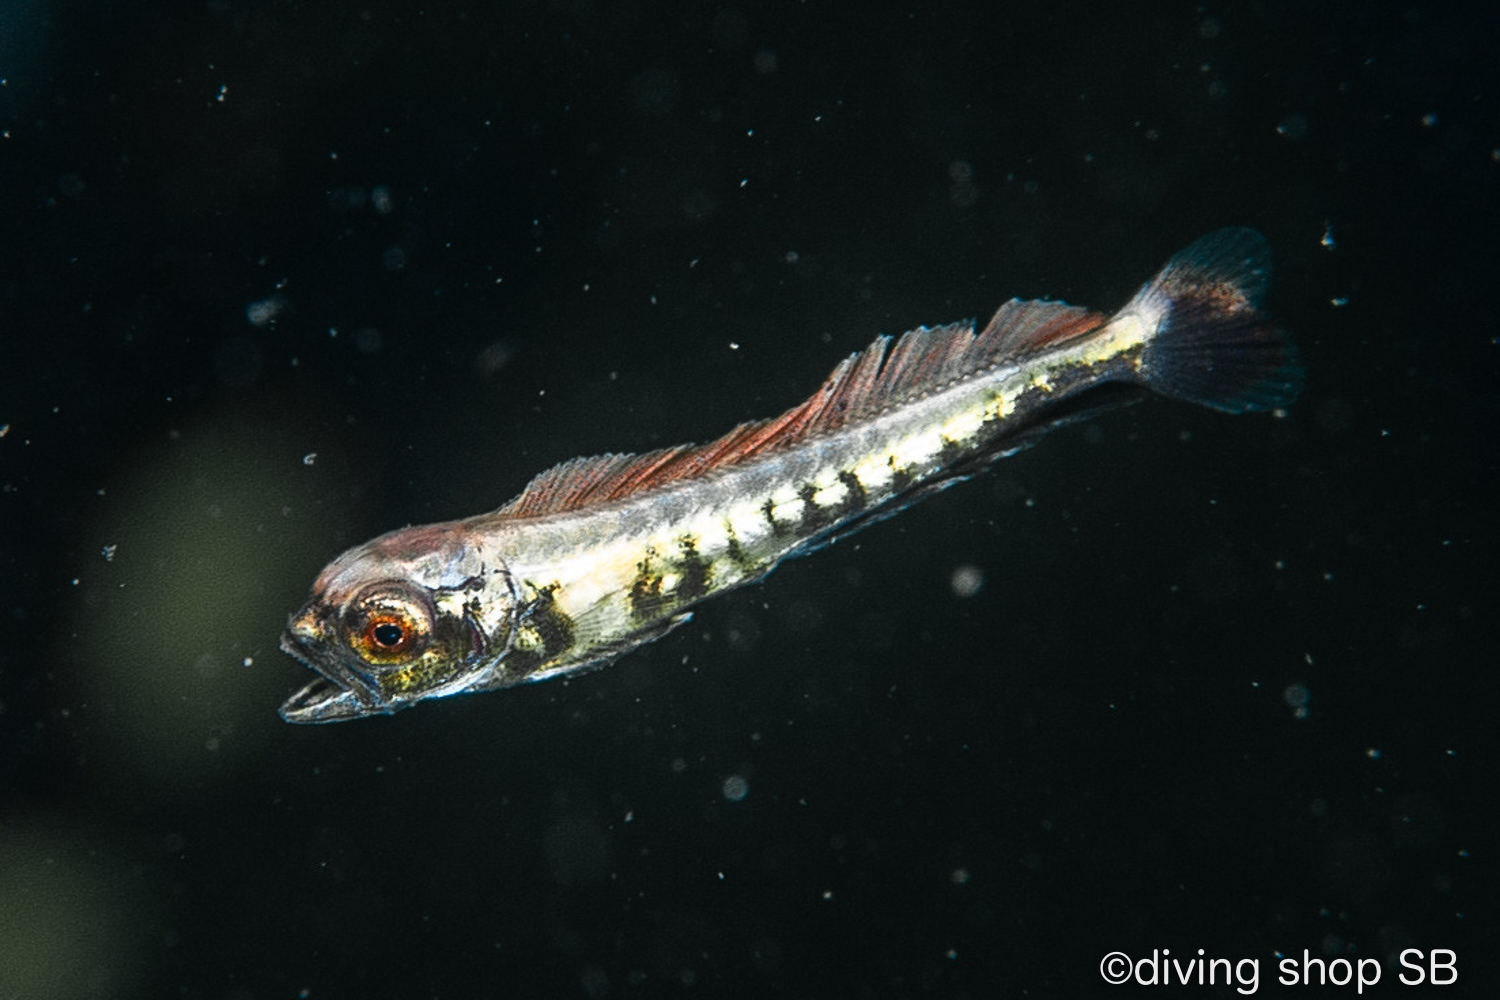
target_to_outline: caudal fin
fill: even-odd
[[[1259,308],[1259,300],[1269,282],[1270,254],[1266,239],[1250,228],[1226,228],[1209,234],[1174,256],[1122,312],[1138,315],[1154,333],[1149,336],[1141,357],[1140,377],[1153,391],[1234,413],[1267,410],[1291,404],[1300,392],[1306,374],[1288,337]]]

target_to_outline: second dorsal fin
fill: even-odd
[[[576,510],[629,497],[657,487],[694,478],[769,453],[781,451],[872,418],[895,407],[946,388],[991,367],[1088,333],[1104,323],[1104,315],[1060,302],[1011,300],[1003,305],[983,330],[976,334],[972,323],[911,330],[893,342],[889,336],[878,337],[869,347],[844,359],[806,401],[774,418],[740,424],[724,436],[701,446],[682,445],[640,454],[612,454],[569,460],[535,477],[521,493],[496,512],[509,517],[533,517]]]

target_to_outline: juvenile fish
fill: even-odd
[[[883,336],[839,364],[810,398],[778,417],[740,425],[710,444],[570,460],[537,476],[518,496],[491,514],[394,531],[345,552],[324,569],[284,633],[280,646],[319,674],[280,708],[287,722],[320,723],[387,714],[427,699],[498,689],[596,668],[688,621],[691,606],[717,593],[758,580],[785,559],[823,546],[980,471],[1061,423],[1133,401],[1149,391],[1235,413],[1280,408],[1295,400],[1304,376],[1291,343],[1257,307],[1270,273],[1266,240],[1251,229],[1226,229],[1206,236],[1176,256],[1113,316],[1059,302],[1010,300],[977,333],[972,323],[915,329],[896,340]]]

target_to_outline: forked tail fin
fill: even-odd
[[[1229,228],[1208,234],[1171,258],[1154,279],[1139,291],[1121,313],[1137,315],[1151,331],[1141,356],[1140,378],[1153,391],[1234,413],[1267,410],[1288,405],[1298,396],[1306,375],[1291,341],[1259,308],[1259,301],[1269,281],[1270,255],[1266,239],[1250,228]]]

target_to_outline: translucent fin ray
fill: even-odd
[[[1148,387],[1163,394],[1234,413],[1272,409],[1289,405],[1299,394],[1306,375],[1290,339],[1257,307],[1270,278],[1270,251],[1264,237],[1253,229],[1235,228],[1210,233],[1170,259],[1157,276],[1137,294],[1125,311],[1135,311],[1154,330],[1141,357],[1141,379]]]

